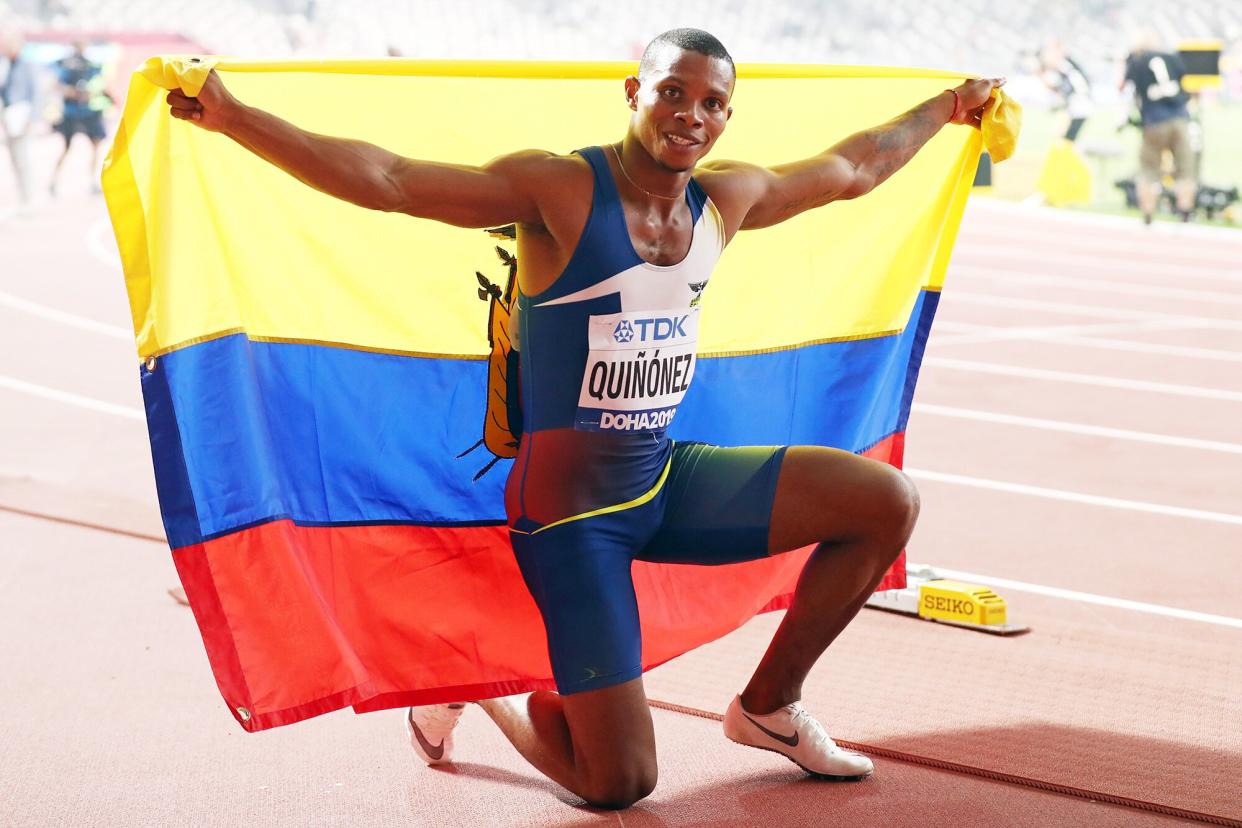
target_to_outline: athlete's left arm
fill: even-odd
[[[728,237],[740,229],[753,229],[774,225],[805,211],[838,200],[857,198],[873,190],[908,162],[927,141],[949,122],[978,127],[992,89],[1003,84],[1005,79],[979,79],[966,82],[956,88],[956,96],[947,90],[883,124],[850,136],[818,156],[769,168],[727,161],[704,165],[701,180],[724,218]]]

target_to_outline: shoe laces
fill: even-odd
[[[447,704],[433,705],[426,713],[426,724],[425,731],[434,731],[438,734],[447,733],[454,729],[460,720],[463,708],[454,708]]]
[[[822,724],[805,710],[799,702],[795,702],[787,707],[791,714],[792,723],[796,731],[806,733],[814,744],[829,753],[836,752],[840,749],[833,739],[829,736]]]

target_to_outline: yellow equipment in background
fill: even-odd
[[[1037,184],[1037,189],[1044,197],[1046,203],[1055,207],[1090,203],[1092,199],[1092,177],[1088,163],[1072,142],[1062,138],[1050,148]]]
[[[922,618],[973,627],[983,626],[1005,627],[1007,618],[1007,603],[988,587],[947,580],[935,580],[919,585],[918,615]]]
[[[1182,86],[1185,91],[1192,94],[1197,93],[1204,89],[1221,86],[1220,59],[1223,45],[1221,40],[1194,40],[1182,42],[1179,46],[1179,53],[1185,66],[1186,72],[1182,79]]]
[[[907,568],[907,588],[874,593],[865,605],[870,607],[915,616],[927,620],[999,635],[1012,635],[1028,632],[1030,627],[1008,623],[1006,600],[988,587],[940,578],[932,567],[909,564]]]

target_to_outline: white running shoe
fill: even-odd
[[[842,749],[830,738],[821,724],[804,710],[799,702],[795,702],[769,714],[755,715],[745,712],[738,695],[728,707],[723,722],[724,734],[734,742],[783,754],[811,775],[822,778],[839,780],[860,779],[871,774],[874,768],[872,761],[862,754]]]
[[[456,726],[465,708],[465,703],[427,705],[409,708],[406,719],[407,728],[413,749],[428,766],[450,763],[453,746],[452,731]]]

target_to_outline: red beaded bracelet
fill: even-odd
[[[954,121],[958,113],[960,105],[960,96],[955,89],[950,89],[943,90],[946,91],[954,95],[954,108],[949,120],[950,123]]]

